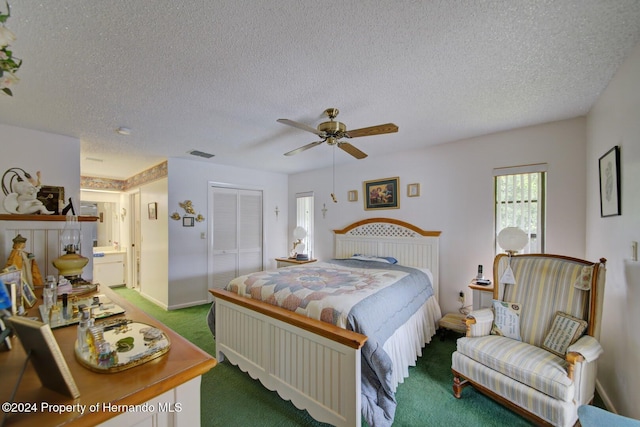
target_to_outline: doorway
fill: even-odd
[[[131,288],[140,291],[140,268],[141,258],[140,254],[141,250],[141,235],[140,212],[140,195],[139,191],[129,194],[129,207],[131,212],[129,216],[130,238],[130,243],[131,249],[129,252],[129,264],[131,267]]]

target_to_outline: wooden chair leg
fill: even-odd
[[[454,373],[453,385],[453,389],[454,397],[458,399],[462,398],[461,397],[461,393],[463,388],[468,385],[468,381],[465,379],[466,380],[461,380],[460,376]]]

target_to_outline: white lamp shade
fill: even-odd
[[[521,229],[517,227],[506,227],[499,232],[497,239],[499,245],[503,250],[515,252],[519,251],[525,247],[528,242],[528,234]]]
[[[302,227],[300,225],[293,230],[293,235],[295,239],[301,240],[305,238],[307,234],[306,230]]]

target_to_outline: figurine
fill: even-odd
[[[193,205],[191,200],[185,200],[185,202],[179,202],[179,206],[183,208],[187,214],[194,215],[195,213],[195,209],[194,211]]]
[[[56,212],[49,211],[43,203],[37,197],[41,184],[41,175],[40,171],[35,172],[37,178],[33,178],[29,173],[20,168],[11,168],[4,173],[2,181],[2,187],[3,191],[6,196],[3,205],[7,212],[14,214],[45,214],[49,215]]]
[[[24,250],[27,239],[19,234],[13,239],[13,248],[7,261],[5,268],[13,265],[22,272],[22,277],[31,287],[43,285],[43,280],[39,269],[33,254],[29,253]]]

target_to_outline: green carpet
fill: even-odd
[[[454,399],[452,392],[451,355],[455,348],[456,335],[451,334],[442,342],[437,336],[423,350],[423,356],[418,359],[417,366],[410,368],[410,376],[398,388],[396,396],[398,402],[394,426],[530,426],[530,423],[470,387],[464,388],[462,400]],[[283,400],[275,393],[267,390],[258,382],[226,361],[219,364],[203,376],[201,388],[201,423],[203,427],[218,426],[320,426],[325,425],[314,420],[304,411],[299,410],[289,402]],[[117,293],[215,357],[215,344],[206,322],[209,305],[166,311],[140,296],[138,292],[124,288],[113,288]]]

